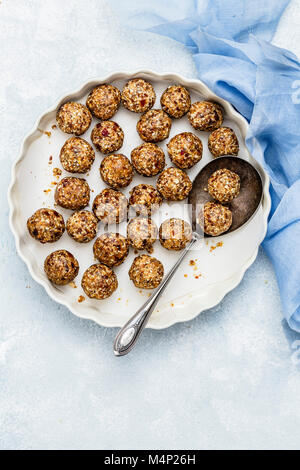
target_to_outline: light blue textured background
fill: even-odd
[[[191,57],[182,46],[170,40],[147,33],[129,31],[121,26],[106,0],[80,0],[64,2],[60,0],[3,0],[0,4],[0,116],[1,167],[0,256],[0,449],[109,449],[152,448],[156,449],[203,448],[300,448],[300,353],[298,358],[300,335],[290,331],[282,317],[278,290],[272,267],[262,250],[240,285],[215,308],[202,314],[196,320],[161,331],[146,330],[134,353],[124,358],[112,357],[112,342],[117,330],[103,328],[75,317],[67,310],[49,299],[43,289],[32,280],[23,262],[18,258],[9,228],[6,191],[10,178],[11,165],[17,154],[23,137],[31,128],[35,119],[61,95],[75,89],[89,78],[116,70],[148,67],[161,72],[172,71],[191,77],[197,75]],[[273,42],[300,55],[300,0],[293,0],[281,21]]]

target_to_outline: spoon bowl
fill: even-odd
[[[227,169],[239,175],[241,184],[239,194],[230,203],[225,205],[232,211],[232,224],[229,230],[221,236],[236,230],[246,223],[255,213],[261,201],[263,192],[263,187],[261,178],[257,170],[247,161],[235,156],[225,156],[216,158],[203,167],[197,175],[193,182],[193,186],[188,199],[191,210],[191,219],[194,232],[196,225],[196,208],[214,200],[207,191],[208,180],[213,173],[220,169]],[[210,237],[210,235],[204,234],[205,237]]]

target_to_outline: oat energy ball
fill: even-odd
[[[159,232],[159,237],[161,245],[165,248],[169,250],[173,250],[177,251],[181,250],[191,241],[192,235],[192,230],[190,224],[183,220],[178,218],[172,218],[163,222],[160,227]]]
[[[124,87],[122,91],[122,102],[125,108],[136,113],[142,113],[151,109],[155,102],[156,97],[154,89],[150,83],[140,78],[136,78],[129,81]]]
[[[172,123],[170,117],[163,111],[159,109],[153,109],[143,114],[137,124],[137,130],[142,140],[149,142],[158,142],[166,139],[169,135]]]
[[[169,155],[172,162],[177,166],[182,169],[189,169],[201,160],[203,148],[201,140],[197,136],[192,133],[188,132],[184,132],[173,137],[167,145]]]
[[[178,85],[172,85],[167,88],[161,97],[161,101],[160,99],[162,109],[172,117],[175,118],[180,118],[188,112],[190,108],[191,104],[190,94],[186,88],[182,86]]]
[[[93,248],[94,257],[101,263],[106,265],[110,267],[119,265],[123,263],[128,254],[129,248],[127,239],[119,233],[105,233],[98,237],[95,242]]]
[[[104,121],[97,124],[92,131],[91,135],[91,139],[96,148],[102,153],[107,154],[114,152],[118,150],[122,147],[124,138],[124,134],[122,129],[116,122],[112,121]]]
[[[70,134],[74,134],[78,136],[86,132],[90,126],[92,119],[91,113],[85,106],[80,103],[72,102],[67,102],[59,108],[56,116],[56,120],[59,128],[64,132]]]
[[[85,293],[88,297],[100,300],[110,297],[117,288],[118,287],[118,283],[116,275],[111,268],[102,264],[94,264],[87,269],[83,275],[81,285]]]
[[[169,200],[178,201],[185,199],[188,195],[192,188],[192,183],[190,179],[186,173],[182,170],[174,167],[170,167],[163,171],[160,175],[157,181],[157,188],[164,198]]]
[[[129,271],[129,276],[132,281],[137,288],[152,289],[158,287],[162,280],[164,273],[164,269],[162,263],[157,259],[148,255],[144,254],[143,255],[137,256],[134,260]]]
[[[85,210],[75,212],[71,215],[67,221],[66,225],[67,233],[77,242],[82,243],[86,243],[91,241],[97,234],[97,230],[98,220],[92,212]]]
[[[158,230],[156,224],[149,218],[141,217],[137,217],[130,220],[127,226],[127,237],[128,241],[132,247],[136,250],[147,250],[150,254],[153,250],[152,246],[155,242],[157,238],[158,234]]]
[[[228,203],[232,201],[239,193],[240,189],[240,179],[239,175],[225,168],[216,171],[211,175],[208,181],[208,191],[210,195],[220,203]]]
[[[232,212],[226,207],[218,203],[212,202],[207,202],[201,210],[198,216],[198,220],[197,221],[204,232],[205,233],[212,236],[218,236],[227,231],[231,227],[232,223]]]
[[[89,204],[90,196],[90,189],[88,184],[86,180],[81,178],[73,177],[65,177],[60,181],[56,187],[54,198],[56,203],[60,206],[67,209],[78,210],[83,208]]]
[[[94,88],[90,93],[87,99],[86,104],[92,114],[97,118],[103,120],[108,120],[115,114],[119,107],[121,99],[121,94],[119,90],[114,86],[109,84],[103,84]]]
[[[101,193],[96,196],[93,202],[93,211],[96,217],[104,224],[118,224],[127,218],[127,209],[128,203],[127,199],[124,194],[109,188],[105,188]]]
[[[119,189],[128,186],[131,182],[133,178],[134,174],[132,165],[127,157],[121,154],[113,154],[105,157],[102,161],[100,167],[100,175],[105,183],[115,189]]]
[[[209,135],[208,142],[208,147],[210,151],[214,157],[218,157],[226,155],[234,155],[234,156],[238,155],[239,149],[239,145],[237,137],[235,133],[231,128],[225,127],[221,127],[216,130]]]
[[[90,170],[95,158],[95,153],[93,149],[89,143],[85,140],[79,137],[70,137],[65,143],[62,148],[60,152],[60,160],[62,165],[65,170],[71,173],[85,173]]]
[[[163,170],[165,166],[165,158],[163,150],[154,143],[145,143],[134,149],[131,153],[131,161],[133,166],[138,173],[144,176],[152,177],[155,176]]]
[[[137,215],[141,214],[145,216],[150,215],[156,212],[162,203],[163,200],[161,195],[152,185],[146,184],[139,184],[133,188],[130,192],[129,205],[134,208]]]
[[[223,121],[223,111],[220,105],[216,103],[207,101],[203,101],[199,102],[192,103],[188,116],[188,118],[192,126],[196,129],[202,131],[212,131],[218,128],[222,125]]]
[[[62,215],[53,209],[41,208],[36,211],[27,221],[27,227],[29,232],[31,236],[42,243],[55,242],[61,237],[65,230],[65,224]]]
[[[48,255],[44,262],[44,270],[49,280],[53,283],[59,285],[65,285],[69,283],[74,280],[78,273],[79,269],[79,264],[77,260],[69,251],[65,250],[57,250]]]

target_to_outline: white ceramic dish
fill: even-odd
[[[174,74],[161,75],[150,71],[139,71],[135,73],[126,72],[115,73],[107,77],[90,80],[79,89],[62,98],[38,119],[33,129],[24,139],[19,157],[13,166],[12,179],[9,191],[10,217],[10,224],[15,237],[18,253],[26,264],[33,278],[44,287],[46,291],[53,299],[69,308],[73,313],[81,317],[91,319],[103,326],[122,326],[125,322],[148,297],[149,292],[136,289],[128,277],[128,270],[135,255],[132,251],[125,262],[115,270],[119,280],[119,288],[109,299],[99,301],[86,298],[84,302],[78,302],[79,295],[85,296],[80,285],[82,274],[87,267],[94,263],[92,248],[93,242],[83,245],[76,243],[65,233],[57,243],[43,245],[31,238],[27,231],[26,220],[39,207],[53,207],[55,185],[50,184],[57,180],[53,175],[53,168],[60,167],[59,156],[60,148],[69,136],[52,127],[55,123],[56,110],[63,103],[71,99],[84,103],[88,92],[99,83],[113,83],[120,89],[128,79],[139,76],[148,79],[153,83],[157,96],[157,100],[154,107],[160,107],[160,97],[163,91],[169,84],[179,83],[187,87],[191,92],[192,102],[201,99],[214,100],[223,105],[226,114],[224,124],[233,128],[237,133],[240,144],[239,156],[251,162],[261,175],[263,184],[263,196],[261,205],[253,216],[243,227],[232,233],[200,243],[190,256],[185,260],[167,289],[148,323],[148,327],[158,329],[168,327],[175,323],[192,319],[201,312],[218,304],[227,293],[239,284],[246,270],[255,260],[259,246],[265,235],[267,227],[267,220],[270,208],[269,179],[261,167],[251,156],[245,145],[245,139],[248,125],[245,119],[227,102],[218,97],[199,80],[189,80]],[[51,252],[62,247],[70,251],[78,258],[80,265],[80,272],[75,281],[77,288],[70,286],[55,286],[49,282],[43,270],[43,260]],[[141,143],[136,130],[136,123],[140,115],[128,111],[121,106],[119,110],[112,119],[119,123],[125,132],[124,145],[120,151],[129,157],[133,148]],[[179,120],[173,120],[170,138],[180,132],[189,131],[195,132],[201,139],[204,147],[203,158],[195,167],[187,172],[192,180],[200,169],[212,158],[207,148],[207,133],[193,131],[186,116]],[[96,158],[92,169],[86,178],[94,191],[91,195],[91,201],[105,186],[99,176],[99,166],[102,156],[96,151]],[[164,203],[159,214],[154,219],[158,222],[173,216],[182,216],[183,203]],[[171,266],[179,255],[163,249],[157,241],[154,247],[154,255],[163,262],[166,272]],[[142,182],[155,183],[155,179],[146,179],[136,175],[131,185],[124,191],[127,196],[133,186]],[[82,137],[90,141],[91,131],[97,121],[95,118],[90,128]],[[58,207],[66,220],[72,212]],[[166,141],[160,144],[165,151],[167,164],[171,165],[166,153]],[[121,233],[127,232],[124,222],[121,226]],[[103,226],[99,223],[99,233],[103,233]],[[50,155],[53,157],[52,164],[48,164]],[[41,131],[52,132],[50,136]],[[67,176],[67,172],[63,171],[62,177]],[[195,260],[194,266],[189,260]]]

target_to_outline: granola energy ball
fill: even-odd
[[[203,148],[201,140],[197,136],[192,133],[188,132],[184,132],[173,137],[167,145],[169,155],[172,162],[177,166],[182,169],[189,169],[201,160]]]
[[[152,246],[155,242],[157,238],[158,234],[158,230],[156,224],[149,218],[137,217],[130,220],[127,226],[127,237],[128,241],[132,247],[136,250],[147,250],[150,254],[153,250]]]
[[[192,235],[192,230],[190,224],[181,219],[177,218],[172,218],[165,221],[161,224],[159,231],[159,237],[161,245],[165,248],[169,250],[173,250],[177,251],[181,250],[191,241]]]
[[[225,127],[221,127],[216,130],[209,135],[208,142],[208,147],[210,151],[214,157],[218,157],[226,155],[238,155],[239,149],[239,145],[237,137],[235,133],[231,128]]]
[[[119,265],[123,263],[128,254],[129,250],[128,242],[125,237],[118,233],[105,233],[96,239],[93,247],[94,257],[101,263],[106,265],[110,267]]]
[[[159,109],[153,109],[143,114],[137,124],[137,130],[142,140],[149,142],[158,142],[166,139],[169,135],[172,123],[170,117],[163,111]]]
[[[29,232],[31,236],[42,243],[53,242],[57,241],[61,237],[65,230],[65,225],[64,220],[61,214],[56,211],[52,209],[41,208],[36,211],[27,221],[27,227]]]
[[[71,215],[67,221],[66,226],[67,231],[69,235],[77,242],[82,243],[86,243],[92,240],[97,234],[97,230],[98,220],[92,212],[85,210],[75,212]]]
[[[55,195],[54,196],[56,204],[62,207],[67,209],[78,210],[83,208],[89,204],[90,196],[90,189],[88,184],[86,180],[81,178],[73,177],[65,177],[60,181],[56,187]]]
[[[118,150],[122,147],[124,138],[124,134],[122,129],[116,122],[112,121],[104,121],[97,124],[92,131],[91,135],[91,139],[96,148],[102,153],[107,154],[114,152]]]
[[[152,289],[158,287],[162,280],[164,273],[164,269],[162,263],[157,259],[148,255],[144,254],[143,255],[137,256],[134,260],[129,271],[129,276],[132,281],[137,288]]]
[[[188,118],[192,126],[196,129],[202,131],[212,131],[218,128],[222,125],[223,121],[223,113],[222,109],[220,105],[216,103],[207,101],[202,101],[200,102],[196,102],[192,104],[188,116]]]
[[[161,101],[160,99],[162,109],[172,117],[175,118],[180,118],[188,112],[190,108],[191,104],[190,94],[186,88],[182,86],[178,85],[172,85],[167,88],[161,97]]]
[[[74,134],[78,136],[86,132],[90,126],[92,118],[90,111],[86,107],[80,103],[72,102],[67,102],[59,108],[56,116],[56,120],[59,128],[64,132],[70,134]]]
[[[155,176],[163,170],[165,166],[165,158],[163,150],[154,143],[145,143],[134,149],[131,153],[131,161],[133,166],[138,173],[144,176]]]
[[[232,212],[226,207],[220,204],[212,202],[206,202],[203,208],[200,212],[197,220],[199,224],[202,228],[206,234],[213,236],[218,236],[227,231],[231,227],[232,223]]]
[[[57,250],[48,255],[44,263],[44,270],[49,280],[53,283],[59,285],[65,285],[74,280],[78,273],[79,269],[79,264],[77,260],[69,251],[65,250]]]
[[[157,211],[162,203],[162,197],[160,193],[151,185],[147,184],[139,184],[133,188],[130,192],[129,205],[134,208],[137,215],[141,214],[145,216],[150,215]]]
[[[105,188],[101,193],[96,196],[93,202],[93,211],[96,217],[104,224],[118,224],[125,220],[127,216],[127,210],[128,202],[124,194],[109,188]]]
[[[128,158],[121,154],[113,154],[105,157],[102,161],[100,167],[100,174],[104,182],[113,188],[116,189],[124,188],[130,184],[133,178],[134,174],[132,166]]]
[[[240,189],[240,179],[239,175],[225,168],[216,171],[211,175],[208,181],[208,191],[211,196],[215,199],[221,203],[228,203],[232,201],[239,193]]]
[[[182,170],[174,167],[170,167],[163,171],[160,175],[157,181],[157,188],[164,198],[169,200],[178,201],[185,199],[188,195],[192,188],[192,183],[190,179],[186,173]]]
[[[117,288],[118,287],[118,283],[116,275],[111,268],[102,264],[94,264],[87,269],[83,275],[81,285],[85,293],[88,297],[100,300],[110,297]]]
[[[109,84],[104,84],[96,87],[91,91],[87,99],[86,104],[92,114],[97,118],[103,120],[108,120],[115,114],[119,107],[121,99],[121,94],[119,90],[114,86]]]
[[[66,171],[73,173],[85,173],[90,170],[95,158],[95,153],[93,149],[89,143],[85,140],[79,137],[70,137],[65,143],[62,148],[60,152],[60,160],[63,167]]]
[[[154,89],[150,83],[140,78],[136,78],[129,81],[124,87],[122,93],[122,102],[125,108],[136,113],[142,113],[151,109],[155,102],[156,97]]]

